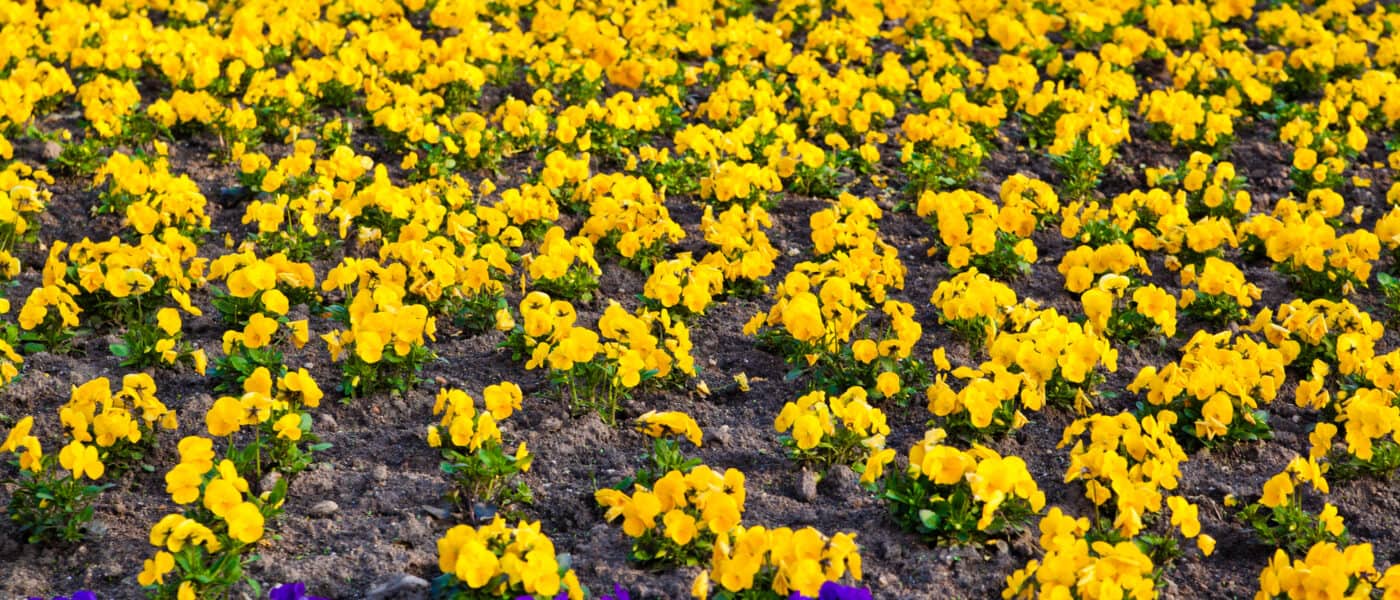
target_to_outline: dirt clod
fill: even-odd
[[[706,432],[704,442],[710,444],[720,446],[728,446],[732,444],[733,440],[733,435],[729,426],[725,425]]]
[[[864,491],[860,486],[859,477],[848,465],[834,465],[820,482],[822,490],[827,496],[839,499],[853,500],[862,495]]]

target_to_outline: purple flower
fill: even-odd
[[[305,583],[300,582],[286,583],[275,587],[270,590],[269,595],[269,600],[327,600],[323,598],[307,595]],[[80,600],[76,596],[74,600]]]
[[[845,586],[834,582],[828,581],[823,584],[819,591],[818,600],[872,600],[872,594],[868,589],[856,587]],[[795,592],[790,596],[789,600],[814,600]]]
[[[629,591],[619,584],[614,584],[613,594],[609,595],[605,594],[598,600],[631,600]]]
[[[825,582],[819,592],[819,596],[818,600],[873,600],[872,592],[865,588],[845,586],[834,582]]]
[[[610,595],[606,594],[597,600],[631,600],[629,592],[619,584],[615,584],[613,594]],[[552,600],[568,600],[569,596],[567,590],[561,592]],[[538,600],[533,596],[526,595],[515,598],[515,600]]]
[[[74,593],[71,597],[65,596],[58,596],[53,598],[53,600],[97,600],[97,596],[94,592],[83,590],[81,590]],[[44,600],[42,597],[31,597],[27,600]]]

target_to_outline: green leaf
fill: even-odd
[[[918,513],[918,517],[922,525],[929,530],[937,531],[942,521],[942,517],[938,514],[931,510],[925,509],[921,509]]]
[[[130,356],[130,347],[124,343],[113,343],[109,345],[110,352],[115,356],[121,358],[126,358]]]
[[[242,373],[247,372],[249,365],[248,361],[244,357],[237,355],[233,355],[228,357],[229,364],[233,367],[235,371]]]

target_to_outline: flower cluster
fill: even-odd
[[[821,391],[811,392],[792,402],[786,403],[773,424],[778,433],[792,432],[783,437],[783,442],[794,459],[801,463],[813,463],[822,470],[840,464],[854,467],[862,473],[862,483],[872,483],[881,475],[884,465],[894,458],[895,450],[884,448],[884,439],[890,430],[884,413],[867,402],[867,394],[864,388],[852,387],[838,397]]]
[[[146,560],[138,578],[139,584],[161,594],[189,598],[222,593],[243,580],[242,567],[257,542],[263,538],[267,522],[281,512],[281,505],[286,493],[286,483],[283,479],[275,488],[256,494],[231,460],[219,457],[210,438],[189,436],[179,442],[179,463],[165,474],[166,490],[175,504],[189,507],[181,512],[167,514],[152,527],[149,540],[156,550],[152,558]]]
[[[511,453],[506,452],[498,423],[521,408],[523,397],[521,389],[515,383],[503,382],[483,389],[484,410],[478,409],[475,400],[462,390],[447,388],[440,390],[434,405],[434,415],[442,415],[439,424],[427,426],[427,441],[431,447],[440,449],[443,457],[442,471],[454,480],[455,487],[448,495],[459,505],[469,509],[476,503],[484,503],[498,509],[505,509],[518,502],[527,502],[532,498],[529,488],[518,476],[528,471],[533,458],[523,442]]]
[[[1162,512],[1164,495],[1177,489],[1181,475],[1180,467],[1188,457],[1171,433],[1177,419],[1176,413],[1164,412],[1139,419],[1128,413],[1121,413],[1113,417],[1097,414],[1077,420],[1065,429],[1060,448],[1074,442],[1065,476],[1065,482],[1084,481],[1086,496],[1095,506],[1101,518],[1111,517],[1111,526],[1115,533],[1125,538],[1137,537],[1143,529],[1148,515]],[[1183,527],[1182,534],[1193,538],[1200,531],[1197,523],[1192,531]]]
[[[967,340],[974,350],[980,350],[992,336],[1005,325],[1011,312],[1019,305],[1016,294],[1011,288],[974,269],[970,269],[938,284],[931,298],[931,303],[938,311],[940,322],[948,326]]]
[[[1273,310],[1266,307],[1257,312],[1248,329],[1262,336],[1281,350],[1289,364],[1310,367],[1320,361],[1330,369],[1334,366],[1341,376],[1357,375],[1375,355],[1375,347],[1385,328],[1369,314],[1347,300],[1336,302],[1320,298],[1311,302],[1296,299]]]
[[[204,416],[204,423],[210,436],[229,439],[227,454],[240,471],[262,473],[264,469],[275,470],[287,476],[293,476],[311,466],[313,452],[327,449],[311,431],[311,419],[308,409],[318,407],[324,394],[306,368],[287,372],[275,380],[268,368],[258,367],[242,384],[243,393],[238,396],[223,396],[216,400]],[[246,427],[253,431],[254,438],[241,446],[236,445],[233,436]]]
[[[593,408],[609,423],[614,422],[620,401],[643,383],[693,376],[696,372],[688,327],[665,310],[655,312],[643,309],[636,313],[629,312],[615,301],[610,302],[597,323],[597,330],[576,325],[577,314],[572,304],[563,300],[552,300],[546,293],[535,291],[521,301],[519,323],[508,314],[500,314],[497,327],[509,332],[503,345],[511,350],[515,360],[525,360],[527,369],[547,367],[554,382],[567,390],[573,408]]]
[[[592,299],[592,293],[598,286],[597,276],[602,272],[594,257],[594,245],[588,238],[580,236],[566,238],[565,229],[555,226],[548,229],[539,244],[537,253],[524,257],[531,283],[539,290],[553,296],[586,302]]]
[[[795,270],[776,289],[777,300],[767,313],[756,314],[745,326],[745,333],[757,336],[761,343],[780,353],[797,373],[811,370],[819,387],[835,393],[859,385],[872,394],[887,398],[904,398],[922,386],[927,377],[923,363],[912,356],[913,349],[923,332],[912,305],[894,300],[883,301],[878,318],[871,310],[872,302],[850,280],[834,275],[824,278],[812,278]]]
[[[619,174],[595,176],[582,183],[582,194],[587,203],[589,216],[582,226],[581,232],[594,244],[615,251],[624,263],[649,268],[665,256],[670,246],[684,238],[685,233],[681,226],[671,219],[665,204],[664,192],[655,191],[648,180]],[[587,263],[581,255],[578,261]]]
[[[916,212],[934,227],[947,253],[947,262],[954,271],[962,271],[970,267],[998,278],[1008,278],[1025,274],[1038,257],[1037,247],[1030,237],[1037,227],[1037,206],[1027,201],[996,203],[982,195],[964,189],[941,193],[925,192],[919,196]]]
[[[1028,600],[1033,598],[1061,596],[1075,598],[1121,597],[1130,598],[1150,598],[1156,595],[1156,568],[1150,556],[1130,540],[1114,543],[1106,541],[1089,541],[1085,536],[1090,527],[1089,519],[1069,517],[1058,507],[1052,507],[1040,523],[1039,545],[1045,551],[1044,558],[1032,560],[1023,568],[1008,576],[1001,596],[1006,600]]]
[[[1130,278],[1111,274],[1101,277],[1096,285],[1081,296],[1081,303],[1086,317],[1096,331],[1113,340],[1123,340],[1130,344],[1141,339],[1150,332],[1159,332],[1166,337],[1174,337],[1178,328],[1177,299],[1164,289],[1152,284],[1134,286]]]
[[[1284,470],[1265,482],[1259,500],[1244,507],[1237,516],[1241,521],[1253,528],[1262,541],[1297,555],[1322,542],[1341,543],[1347,540],[1346,528],[1336,506],[1328,502],[1316,516],[1304,508],[1301,485],[1305,483],[1321,494],[1329,494],[1330,488],[1325,476],[1329,465],[1317,462],[1315,457],[1295,457]]]
[[[695,261],[691,254],[683,253],[673,259],[656,263],[646,282],[643,292],[647,299],[654,302],[658,309],[666,309],[676,316],[703,314],[715,299],[725,291],[725,272],[713,263]]]
[[[93,242],[87,239],[72,245],[57,241],[51,248],[45,268],[44,286],[30,293],[39,297],[30,314],[26,329],[31,329],[41,342],[59,349],[65,348],[80,311],[95,318],[87,325],[107,327],[121,332],[122,342],[109,345],[112,353],[122,358],[124,366],[170,365],[183,359],[199,370],[203,369],[207,359],[203,351],[191,348],[181,340],[182,323],[178,311],[197,316],[203,312],[191,303],[189,291],[202,281],[207,259],[197,256],[198,247],[194,241],[170,229],[158,238],[144,234],[137,244],[129,244],[115,237],[105,242]]]
[[[141,373],[123,376],[121,388],[114,393],[107,377],[96,378],[72,389],[68,403],[59,409],[59,419],[74,441],[94,444],[109,461],[119,461],[129,466],[142,459],[145,451],[152,447],[157,429],[174,430],[178,428],[177,414],[156,397],[157,387],[151,376]]]
[[[557,555],[552,541],[541,531],[539,523],[520,522],[514,527],[509,526],[503,518],[497,517],[489,523],[478,527],[459,525],[449,529],[437,543],[439,568],[443,574],[438,585],[447,593],[477,594],[468,596],[504,600],[552,598],[561,593],[570,600],[582,600],[584,596],[576,574]]]
[[[732,532],[740,523],[746,497],[743,472],[729,468],[722,474],[704,465],[699,465],[684,473],[674,470],[657,479],[652,486],[635,485],[632,494],[610,488],[598,490],[596,496],[598,503],[607,509],[606,519],[611,522],[621,516],[624,534],[633,539],[631,558],[642,562],[677,565],[699,564],[711,554],[720,536]]]
[[[1259,600],[1295,600],[1309,597],[1316,590],[1336,590],[1338,594],[1363,597],[1370,596],[1373,590],[1389,596],[1400,584],[1400,568],[1392,566],[1382,574],[1377,573],[1374,563],[1374,556],[1371,544],[1357,544],[1343,547],[1331,542],[1320,542],[1308,549],[1303,558],[1295,559],[1281,549],[1276,552],[1258,578],[1260,589],[1256,596]]]
[[[7,507],[7,515],[30,543],[58,540],[75,542],[85,538],[87,525],[93,518],[93,503],[107,486],[90,483],[98,480],[107,472],[97,445],[74,439],[63,448],[57,456],[44,454],[41,441],[33,432],[34,416],[25,416],[17,422],[0,445],[0,453],[14,453],[19,471],[16,476],[0,479],[8,484],[14,484]],[[58,467],[68,471],[66,475],[59,472]]]
[[[1039,512],[1047,499],[1028,471],[1024,460],[1016,456],[1004,457],[992,449],[977,445],[968,451],[942,444],[947,435],[940,429],[931,429],[909,451],[908,472],[887,474],[881,497],[888,503],[896,522],[930,541],[948,540],[957,543],[972,543],[1019,529],[1030,515]]]
[[[1174,145],[1210,150],[1218,152],[1229,146],[1234,136],[1234,119],[1240,115],[1240,111],[1232,106],[1224,96],[1201,97],[1188,91],[1177,90],[1169,91],[1156,90],[1143,96],[1140,108],[1147,122]]]
[[[956,116],[951,109],[941,108],[925,114],[914,113],[907,116],[900,129],[903,140],[900,157],[915,192],[950,189],[967,184],[975,178],[986,154],[982,141],[976,137],[973,127]],[[974,107],[964,101],[963,106]]]
[[[1247,314],[1247,309],[1261,297],[1261,290],[1249,282],[1242,271],[1234,264],[1211,256],[1198,271],[1195,265],[1189,265],[1179,273],[1183,289],[1179,303],[1183,313],[1210,323],[1221,324],[1238,321]]]
[[[1380,256],[1380,241],[1374,233],[1363,229],[1340,234],[1319,212],[1311,212],[1305,216],[1294,214],[1277,220],[1275,225],[1267,229],[1257,226],[1249,230],[1261,239],[1268,257],[1274,264],[1275,269],[1289,277],[1300,294],[1306,299],[1321,298],[1339,299],[1354,292],[1359,287],[1364,287],[1370,276],[1374,261]],[[1253,220],[1240,226],[1252,225]]]
[[[733,599],[743,597],[775,598],[779,599],[819,596],[826,598],[835,595],[829,586],[847,575],[856,580],[863,578],[862,561],[852,534],[838,533],[829,538],[814,528],[808,527],[800,529],[738,526],[733,531],[720,535],[715,545],[710,565],[692,584],[692,593],[698,598]]]
[[[1268,436],[1267,412],[1260,407],[1260,403],[1269,403],[1276,397],[1285,380],[1284,368],[1287,363],[1282,352],[1246,336],[1234,337],[1228,330],[1215,335],[1201,330],[1184,345],[1182,359],[1159,368],[1152,366],[1142,368],[1127,389],[1134,393],[1144,393],[1148,409],[1152,412],[1170,411],[1178,415],[1174,426],[1179,442],[1208,445],[1225,441],[1254,440]]]
[[[1172,171],[1162,170],[1149,171],[1149,184],[1156,188],[1175,188],[1174,203],[1184,204],[1191,218],[1220,217],[1236,223],[1248,215],[1252,208],[1252,197],[1246,189],[1246,181],[1238,172],[1234,164],[1228,161],[1216,161],[1211,155],[1200,152],[1193,152],[1187,161]]]
[[[713,209],[707,206],[701,222],[705,240],[715,246],[716,250],[705,255],[700,262],[718,267],[724,274],[728,289],[739,295],[751,295],[765,290],[760,282],[774,270],[778,252],[772,245],[764,229],[772,227],[770,215],[761,207],[744,208],[739,206],[730,207],[715,217]]]
[[[366,394],[385,388],[405,391],[415,385],[422,367],[434,354],[426,345],[436,335],[436,318],[429,314],[426,306],[404,302],[401,289],[381,287],[372,290],[364,289],[357,291],[347,305],[339,305],[334,313],[340,317],[342,328],[322,335],[334,361],[341,361],[344,378],[342,389],[347,395]],[[325,283],[330,284],[333,280],[328,277]]]

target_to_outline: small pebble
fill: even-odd
[[[427,581],[413,575],[401,574],[390,578],[371,588],[365,595],[366,600],[382,600],[416,598],[425,598],[430,585]]]
[[[312,505],[308,511],[308,514],[313,517],[322,518],[330,517],[339,511],[339,505],[333,501],[325,500]]]
[[[263,492],[271,491],[282,478],[282,474],[276,471],[269,471],[259,482],[259,490]]]

